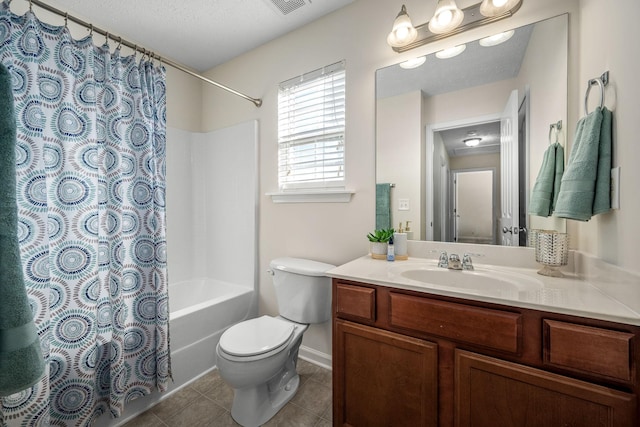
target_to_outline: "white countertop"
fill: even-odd
[[[621,301],[594,284],[580,279],[574,274],[569,273],[563,278],[548,277],[537,274],[538,269],[530,268],[496,267],[474,262],[475,269],[490,274],[491,268],[499,268],[502,273],[523,278],[527,285],[504,288],[485,288],[481,286],[474,289],[465,289],[461,287],[447,287],[410,279],[401,275],[402,270],[424,267],[434,268],[436,260],[426,258],[409,258],[409,260],[389,262],[384,260],[376,260],[367,255],[327,271],[329,277],[368,283],[389,287],[486,302],[605,320],[640,326],[640,314]],[[635,301],[640,301],[640,287],[634,287],[625,295]],[[451,271],[451,274],[462,274],[462,271]]]

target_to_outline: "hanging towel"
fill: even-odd
[[[610,205],[611,131],[611,114],[608,110],[597,107],[593,112],[579,120],[573,145],[566,169],[561,182],[560,192],[554,215],[563,218],[585,221],[589,220],[594,214],[609,211]],[[606,114],[608,129],[603,131],[603,118]]]
[[[17,211],[15,161],[16,127],[12,87],[12,78],[7,68],[0,64],[0,243],[0,396],[7,396],[31,387],[40,377],[44,369],[44,363],[40,347],[40,342],[34,323],[24,284],[17,231]]]
[[[376,230],[381,229],[387,229],[391,228],[391,185],[388,183],[383,183],[379,184],[376,184]]]
[[[558,143],[554,143],[548,147],[544,154],[542,165],[532,191],[529,209],[529,214],[545,217],[550,216],[553,212],[560,188],[561,181],[564,170],[564,148]]]
[[[602,108],[602,119],[599,148],[598,153],[598,165],[593,208],[593,215],[609,212],[611,208],[611,197],[610,193],[611,183],[612,153],[612,112],[605,107]]]

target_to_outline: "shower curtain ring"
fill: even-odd
[[[110,36],[108,30],[105,34],[105,44],[108,48],[109,44],[109,38]]]
[[[32,2],[33,1],[29,0],[29,12],[32,12]]]
[[[118,38],[118,42],[117,49],[120,49],[122,45],[122,38],[120,35]]]
[[[90,33],[89,36],[92,37],[93,35],[93,24],[90,23],[89,25],[89,29]]]

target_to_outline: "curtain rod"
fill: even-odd
[[[29,2],[31,11],[31,4],[34,4],[48,11],[56,14],[65,18],[65,21],[70,20],[84,27],[100,34],[134,50],[143,54],[147,54],[152,58],[157,59],[161,62],[171,66],[194,77],[252,102],[257,107],[262,106],[262,100],[258,98],[253,98],[203,76],[193,71],[178,63],[166,58],[161,57],[155,53],[119,37],[115,37],[107,31],[93,25],[45,3],[39,0],[25,0]]]

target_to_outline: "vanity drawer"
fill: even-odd
[[[390,297],[390,324],[395,327],[423,332],[428,334],[516,354],[520,351],[522,324],[521,315],[516,313],[470,306],[391,292]]]
[[[373,288],[337,283],[335,287],[336,291],[335,295],[336,313],[338,317],[357,317],[355,318],[371,321],[375,321],[375,304],[376,290]]]
[[[632,368],[631,349],[633,334],[624,332],[545,319],[543,323],[544,344],[543,357],[545,364],[572,370],[573,371],[611,378],[628,382],[632,380]]]

